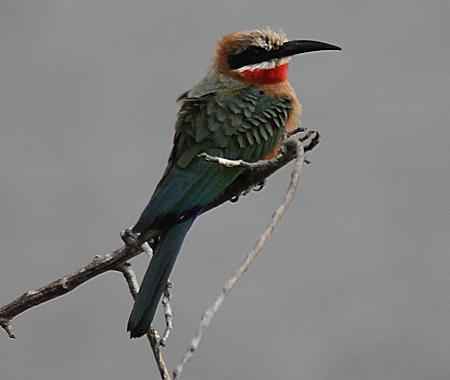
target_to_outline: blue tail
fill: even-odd
[[[173,226],[163,233],[154,252],[154,255],[147,269],[129,319],[127,329],[130,333],[130,338],[139,337],[146,334],[153,320],[155,312],[183,242],[186,235],[194,220],[193,218]]]

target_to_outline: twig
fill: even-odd
[[[162,380],[171,380],[171,377],[163,356],[159,348],[158,338],[158,334],[156,330],[151,329],[147,332],[147,336]],[[117,267],[115,269],[123,274],[125,278],[132,296],[134,300],[139,292],[139,287],[138,282],[136,276],[129,263],[125,262]]]
[[[238,167],[244,167],[250,169],[258,168],[266,164],[268,160],[263,160],[255,162],[248,162],[240,159],[236,160],[233,160],[221,157],[216,156],[212,156],[205,152],[198,154],[198,157],[203,158],[207,161],[214,162],[229,168]]]
[[[205,312],[202,317],[200,324],[195,335],[192,339],[189,347],[173,374],[173,379],[178,379],[183,371],[185,365],[192,359],[200,344],[204,333],[210,324],[213,318],[224,302],[227,296],[250,266],[267,242],[276,226],[294,197],[295,192],[300,180],[301,172],[305,160],[304,153],[304,147],[300,141],[296,141],[296,163],[291,175],[290,183],[286,194],[281,204],[274,213],[270,222],[265,230],[253,248],[247,255],[243,262],[231,278],[227,281],[219,295],[210,307]]]
[[[43,287],[33,290],[28,291],[10,303],[0,308],[0,324],[6,331],[11,339],[16,337],[12,329],[11,322],[16,316],[33,307],[50,300],[65,294],[73,290],[85,282],[105,272],[116,268],[118,264],[130,259],[142,252],[142,249],[133,249],[129,247],[123,247],[105,256],[96,256],[90,263],[74,272],[58,279]]]
[[[166,327],[162,337],[159,342],[159,345],[165,347],[168,339],[173,329],[173,314],[171,304],[171,291],[173,288],[173,283],[169,280],[167,283],[163,294],[162,303],[163,304]]]

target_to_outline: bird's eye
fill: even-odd
[[[249,51],[249,55],[254,58],[255,58],[259,57],[260,53],[259,49],[251,48],[249,48],[248,51]]]

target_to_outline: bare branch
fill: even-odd
[[[128,247],[123,247],[103,256],[96,256],[90,263],[74,272],[58,279],[43,287],[33,290],[28,291],[10,303],[0,308],[0,321],[1,325],[7,332],[11,338],[16,338],[11,326],[11,322],[14,317],[33,307],[65,294],[73,290],[85,282],[105,272],[116,268],[118,264],[130,259],[143,251],[140,248],[132,249]]]
[[[158,338],[158,334],[156,330],[150,329],[147,334],[148,339],[162,380],[171,380],[171,377],[163,356],[159,348]],[[124,276],[128,285],[131,294],[134,300],[139,292],[139,287],[137,279],[135,274],[131,267],[131,263],[125,262],[114,269],[120,271]]]
[[[298,182],[301,165],[305,162],[304,152],[311,150],[319,143],[319,133],[311,131],[298,139],[301,143],[291,138],[284,143],[280,152],[276,157],[271,160],[250,163],[240,162],[239,165],[247,166],[245,172],[222,194],[200,211],[201,214],[227,201],[233,200],[264,182],[267,177],[297,157],[297,163],[291,179],[289,190],[283,203],[274,214],[271,222],[255,247],[249,254],[239,270],[227,283],[218,299],[205,314],[196,336],[191,343],[191,355],[186,354],[183,361],[174,373],[175,377],[179,376],[184,366],[191,358],[201,340],[204,331],[228,294],[262,248],[291,200]],[[124,247],[118,249],[104,256],[98,255],[89,263],[76,271],[37,289],[26,292],[8,304],[0,308],[0,325],[6,332],[10,338],[15,338],[12,326],[12,321],[15,317],[33,307],[68,293],[87,281],[107,271],[114,270],[121,271],[126,278],[131,294],[135,297],[139,288],[136,278],[127,261],[143,252],[142,244],[146,243],[144,234],[137,237],[124,233],[122,237],[126,243]],[[158,346],[165,344],[172,327],[172,321],[169,288],[166,288],[163,301],[165,305],[166,329],[160,344],[156,330],[151,329],[147,335],[151,345],[162,379],[170,380],[170,376]],[[150,253],[157,241],[157,237],[148,242],[150,246],[144,246],[145,251]]]
[[[265,165],[267,161],[263,161],[263,160],[255,162],[249,162],[242,160],[233,160],[221,157],[216,156],[212,156],[205,152],[198,154],[198,157],[203,158],[207,161],[214,162],[229,168],[240,167],[244,167],[249,169],[253,169],[258,168],[262,165]]]
[[[185,365],[192,359],[200,344],[204,333],[210,324],[215,315],[221,307],[230,291],[235,287],[243,274],[247,271],[254,260],[258,255],[267,242],[276,226],[294,197],[295,192],[300,180],[301,172],[305,160],[303,143],[299,141],[295,141],[296,151],[296,163],[291,175],[290,183],[286,194],[282,202],[272,216],[272,219],[259,239],[240,266],[231,278],[227,281],[219,295],[213,303],[205,312],[202,317],[200,324],[195,335],[192,339],[189,347],[180,363],[177,367],[173,374],[174,379],[178,379],[183,371]]]
[[[11,338],[15,337],[11,324],[14,317],[35,306],[53,299],[69,292],[85,282],[107,271],[115,269],[118,265],[129,260],[143,251],[141,245],[145,243],[144,236],[104,256],[96,256],[91,262],[72,273],[56,280],[40,288],[26,292],[8,304],[0,308],[0,325]],[[261,183],[266,178],[295,158],[296,154],[296,140],[291,138],[284,143],[280,154],[271,160],[261,161],[251,165],[226,191],[200,211],[205,212],[227,201],[232,200],[244,192]],[[318,142],[319,136],[317,132],[310,131],[300,138],[300,142],[310,138],[309,144],[304,143],[304,151],[312,150]],[[126,233],[125,238],[131,238]]]

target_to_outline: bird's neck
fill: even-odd
[[[241,76],[244,80],[253,84],[263,85],[270,84],[275,84],[286,81],[287,77],[288,63],[283,64],[275,66],[274,68],[265,68],[249,70],[246,70],[240,73]]]

